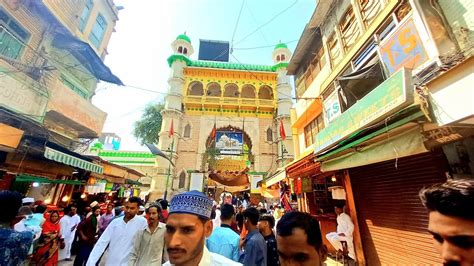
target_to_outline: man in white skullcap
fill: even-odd
[[[34,208],[34,202],[35,202],[34,198],[30,197],[26,197],[22,199],[22,206],[28,206],[32,211]]]
[[[223,265],[230,266],[242,264],[233,261],[221,255],[215,253],[209,252],[205,245],[205,239],[211,235],[213,229],[213,225],[210,219],[213,205],[213,202],[203,193],[194,190],[177,195],[171,199],[169,214],[166,226],[165,239],[168,255],[170,260],[162,265],[174,265],[179,266],[183,265],[192,266],[204,265],[217,266]]]

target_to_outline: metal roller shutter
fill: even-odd
[[[428,216],[418,197],[419,190],[424,186],[445,181],[446,161],[443,152],[437,151],[398,159],[397,168],[395,168],[395,160],[388,161],[361,167],[353,168],[349,170],[358,217],[361,237],[367,265],[428,265],[441,264],[440,256],[433,247],[431,234],[427,233]]]

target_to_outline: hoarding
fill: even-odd
[[[382,41],[381,44],[380,49],[383,61],[390,74],[394,73],[398,70],[403,67],[414,69],[427,61],[428,57],[412,18],[408,19],[398,27],[392,35]]]
[[[239,132],[221,131],[217,131],[216,134],[216,148],[219,154],[226,155],[238,155],[242,154],[243,150],[243,134]]]
[[[324,114],[325,125],[327,126],[328,125],[336,118],[341,114],[341,110],[337,92],[335,89],[323,102]]]
[[[414,102],[413,92],[413,88],[411,80],[411,72],[403,68],[386,80],[370,92],[363,98],[343,113],[329,125],[318,133],[315,140],[315,153],[318,155],[348,136],[367,125],[377,122],[391,114],[402,109],[410,104]]]

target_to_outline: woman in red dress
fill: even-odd
[[[36,253],[34,255],[33,262],[37,265],[44,265],[49,266],[58,265],[58,253],[60,244],[62,240],[60,234],[59,213],[56,211],[52,211],[50,215],[48,220],[43,224],[42,229],[42,233],[38,244]]]

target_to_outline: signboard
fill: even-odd
[[[410,18],[400,25],[396,31],[391,36],[384,40],[382,42],[380,49],[383,61],[390,74],[394,73],[398,70],[403,67],[414,69],[423,63],[428,59],[427,55],[412,18]]]
[[[189,189],[190,191],[195,190],[202,192],[203,191],[204,181],[204,177],[203,173],[191,173],[190,185]]]
[[[414,102],[412,83],[411,80],[411,73],[403,68],[390,78],[386,80],[342,114],[329,125],[316,135],[315,146],[315,152],[317,155],[331,146],[337,143],[341,140],[365,126],[377,122],[391,114],[392,114]]]
[[[328,125],[336,118],[341,114],[341,111],[337,90],[335,90],[323,101],[324,111],[324,117],[326,127]]]
[[[251,193],[260,193],[261,191],[261,190],[258,186],[257,188],[257,183],[263,179],[263,175],[249,175],[251,186],[250,194]]]
[[[238,155],[242,154],[243,148],[243,134],[240,132],[221,131],[217,131],[216,134],[216,148],[220,154],[234,155]]]
[[[11,74],[0,73],[0,106],[18,113],[23,114],[29,118],[39,122],[43,122],[45,112],[48,101],[47,96],[43,93],[41,93],[34,88],[34,81],[28,82],[29,78],[25,78],[21,81],[16,77]],[[1,68],[0,71],[4,71]]]

